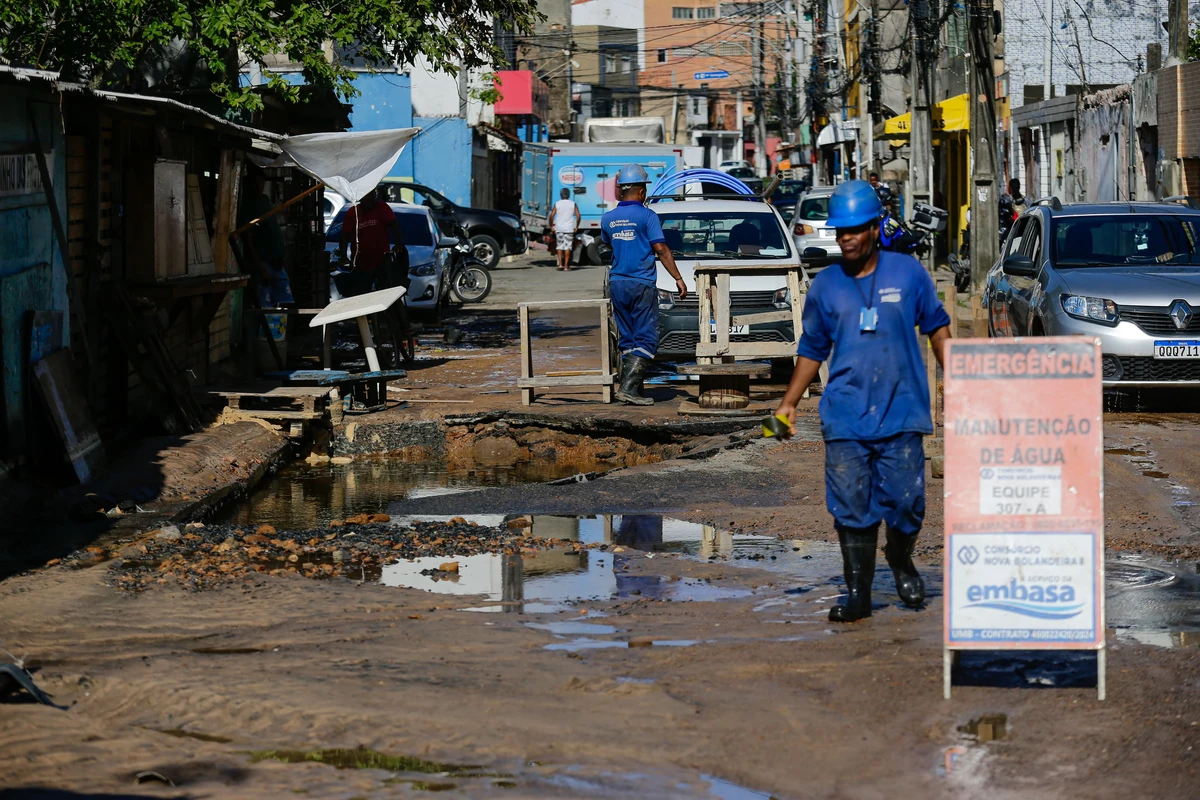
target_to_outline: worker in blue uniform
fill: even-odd
[[[612,247],[612,261],[609,271],[609,292],[617,324],[622,362],[622,377],[615,396],[625,404],[652,405],[653,399],[642,395],[641,389],[646,370],[657,351],[659,339],[656,281],[657,274],[656,257],[675,281],[680,301],[687,296],[687,289],[666,243],[657,215],[644,205],[649,177],[640,165],[632,164],[619,169],[617,183],[620,200],[617,206],[603,214],[600,225],[602,240]]]
[[[830,621],[852,622],[872,615],[871,592],[880,521],[886,522],[885,557],[894,574],[898,595],[907,606],[919,608],[925,599],[925,585],[911,558],[925,512],[923,435],[933,433],[926,373],[915,328],[929,336],[940,364],[951,320],[941,305],[931,276],[913,256],[879,250],[881,203],[871,184],[857,179],[839,185],[828,202],[829,225],[835,228],[842,262],[821,272],[813,279],[804,308],[796,369],[777,413],[794,423],[796,404],[828,358],[829,376],[819,406],[825,446],[826,501],[840,540],[848,598],[830,610]]]

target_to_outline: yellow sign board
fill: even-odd
[[[969,95],[964,93],[937,103],[933,108],[933,132],[969,131]],[[911,133],[911,112],[885,120],[885,135],[892,136],[897,135],[906,136]]]

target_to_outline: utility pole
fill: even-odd
[[[970,201],[972,237],[971,250],[972,294],[981,296],[988,272],[999,256],[999,229],[998,192],[996,184],[996,123],[994,97],[995,79],[993,45],[993,0],[971,0],[967,17],[971,61],[970,133],[972,145],[973,171]]]
[[[874,128],[876,114],[880,111],[879,104],[880,97],[879,84],[880,77],[879,73],[878,36],[877,28],[879,17],[878,0],[871,0],[870,17],[867,30],[866,51],[868,57],[864,63],[868,69],[865,72],[866,80],[864,84],[866,97],[865,110],[866,132],[866,155],[865,170],[868,177],[874,166]]]
[[[671,144],[677,144],[678,124],[679,89],[676,80],[676,72],[673,68],[671,71],[671,86],[674,88],[672,102],[672,127]]]
[[[1165,66],[1173,66],[1187,62],[1187,54],[1189,34],[1188,15],[1188,0],[1168,0],[1168,57]]]
[[[757,37],[753,43],[753,51],[755,59],[755,169],[759,176],[766,176],[767,168],[765,105],[764,101],[765,85],[765,54],[764,21],[760,12],[757,30]]]
[[[1051,97],[1053,84],[1052,79],[1052,55],[1053,33],[1053,0],[1045,0],[1045,15],[1047,26],[1044,50],[1043,75],[1043,101],[1048,101]]]
[[[911,197],[908,206],[910,210],[918,203],[923,202],[932,205],[933,169],[932,142],[932,67],[938,56],[938,0],[913,0],[910,20],[913,44],[910,79],[912,100],[910,110],[911,121],[910,144],[911,151],[909,180]],[[932,272],[933,256],[931,247],[923,258],[924,265]]]

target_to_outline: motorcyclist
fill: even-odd
[[[1013,178],[1008,181],[1008,192],[1001,196],[999,203],[999,228],[1000,238],[1002,242],[1006,239],[1007,235],[1015,221],[1027,208],[1027,199],[1021,194],[1020,180]]]

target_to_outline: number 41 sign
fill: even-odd
[[[1098,695],[1104,700],[1104,584],[1102,392],[1101,350],[1098,340],[1073,337],[950,340],[945,365],[945,542],[944,681],[946,698],[951,694],[951,651],[969,649],[1092,649],[1098,651]]]

